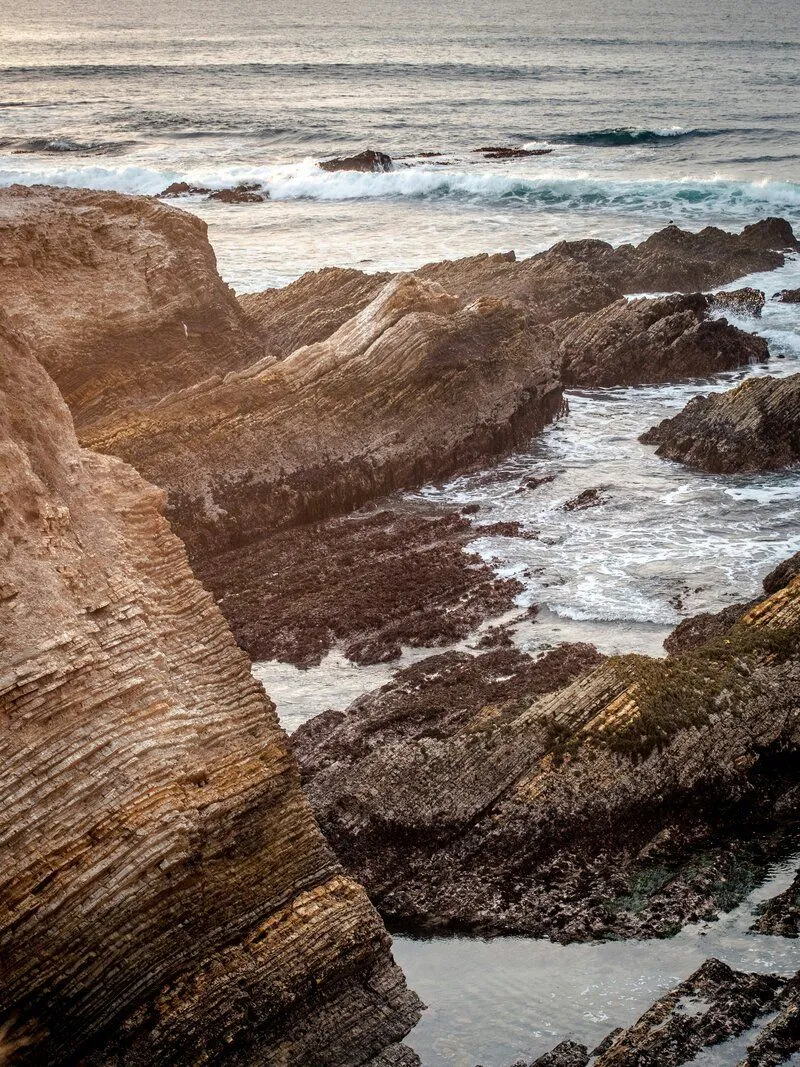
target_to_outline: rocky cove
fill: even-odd
[[[202,222],[148,198],[17,187],[0,194],[0,272],[3,284],[2,713],[5,811],[0,937],[8,981],[0,1007],[15,1046],[11,1062],[245,1062],[318,1064],[504,1063],[606,1035],[578,1024],[570,962],[563,966],[563,1014],[536,1007],[551,960],[566,952],[605,975],[592,1011],[623,1027],[712,954],[742,970],[775,973],[764,983],[709,966],[697,988],[735,989],[744,1007],[725,1033],[735,1038],[768,1009],[779,1019],[792,1010],[793,941],[773,932],[745,935],[758,895],[777,898],[773,928],[793,932],[800,591],[795,565],[774,569],[799,548],[791,410],[779,469],[706,474],[658,457],[638,437],[699,395],[733,386],[742,376],[790,381],[797,364],[797,308],[770,293],[795,287],[798,245],[788,223],[770,218],[734,234],[666,228],[637,246],[565,241],[534,257],[478,256],[390,276],[332,269],[241,300],[220,280]],[[648,658],[681,617],[710,616],[667,660]],[[279,706],[296,689],[292,726],[307,718],[288,743],[244,653]],[[767,301],[722,304],[705,294],[734,283],[767,291]],[[447,1003],[467,1012],[475,983],[482,987],[474,1028],[461,1038]],[[644,1037],[631,1032],[612,1045],[608,1062],[663,1062],[623,1050]],[[769,438],[771,427],[748,414],[725,433]],[[380,915],[393,928],[447,937],[396,941],[397,968]],[[635,997],[617,993],[645,959],[657,959]],[[524,983],[527,1009],[509,1008],[508,980]],[[431,1008],[419,1031],[414,985]],[[452,937],[453,930],[504,936],[489,942]],[[720,1043],[720,1027],[691,1041]]]

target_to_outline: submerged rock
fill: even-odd
[[[575,497],[567,501],[563,506],[564,511],[582,511],[599,506],[607,502],[605,495],[605,489],[601,487],[587,489],[583,491]]]
[[[782,469],[800,461],[800,373],[784,379],[768,377],[750,378],[730,391],[693,398],[679,414],[663,421],[639,437],[643,443],[657,446],[656,455],[713,473],[756,472]]]
[[[270,193],[258,182],[246,182],[231,188],[226,188],[211,192],[208,197],[209,200],[232,204],[260,203],[270,198]]]
[[[763,291],[748,287],[736,290],[719,292],[709,296],[710,305],[713,309],[740,315],[747,315],[760,318],[765,302],[765,295]]]
[[[393,160],[387,153],[371,149],[367,149],[352,156],[344,157],[338,157],[319,162],[318,165],[322,170],[330,172],[343,171],[368,172],[387,172],[393,170]]]
[[[707,377],[754,362],[763,362],[770,356],[766,340],[729,325],[726,320],[709,318],[709,298],[699,293],[651,299],[621,300],[592,313],[580,315],[557,325],[562,361],[562,376],[565,386],[588,388],[666,382],[695,377]]]
[[[161,1063],[359,1064],[385,1062],[419,1062],[396,1044],[418,1019],[420,1007],[391,958],[389,939],[361,887],[344,874],[319,833],[277,717],[209,595],[189,570],[184,548],[160,513],[165,495],[121,461],[79,448],[68,411],[51,379],[0,313],[0,728],[0,970],[0,1017],[25,1036],[12,1061],[22,1064],[113,1063],[125,1067]]]
[[[419,929],[461,928],[522,933],[570,942],[608,936],[665,936],[685,923],[733,906],[747,894],[785,843],[795,816],[782,800],[798,785],[796,754],[800,736],[800,579],[796,579],[750,612],[722,639],[666,660],[619,656],[549,696],[537,696],[524,677],[509,694],[491,688],[507,675],[484,656],[470,663],[469,672],[486,677],[469,700],[460,698],[441,665],[435,662],[354,703],[347,711],[312,718],[293,738],[307,790],[324,831],[348,869],[358,874],[381,911],[394,922]]]
[[[483,155],[486,159],[495,160],[503,160],[542,156],[552,154],[554,150],[550,148],[526,149],[521,147],[509,146],[489,146],[477,148],[473,151]]]

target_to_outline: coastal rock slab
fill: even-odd
[[[640,437],[643,443],[657,446],[656,455],[713,473],[732,473],[777,470],[800,462],[800,374],[781,379],[768,377],[750,378],[732,390],[693,398],[679,414],[663,421]]]
[[[259,362],[211,387],[173,395],[149,411],[93,426],[92,446],[122,456],[168,492],[168,514],[194,557],[201,558],[260,539],[282,527],[306,523],[351,510],[368,500],[490,461],[526,441],[559,413],[561,400],[552,332],[528,325],[523,310],[507,301],[485,298],[465,307],[436,284],[405,274],[388,281],[373,301],[326,340],[297,350],[284,360]]]
[[[419,1004],[391,959],[389,938],[361,887],[345,875],[323,840],[300,788],[298,771],[274,711],[215,605],[189,569],[184,548],[161,514],[165,494],[119,460],[80,448],[70,415],[55,386],[4,315],[0,315],[0,763],[0,1018],[24,1038],[13,1062],[23,1064],[253,1063],[302,1066],[311,1063],[368,1064],[394,1046],[394,1062],[415,1063],[414,1055],[395,1046],[419,1017]]]
[[[434,663],[430,677],[416,675],[412,698],[403,680],[357,701],[346,711],[312,719],[293,738],[305,785],[326,836],[349,869],[360,877],[385,917],[417,928],[516,932],[570,942],[609,936],[665,936],[687,921],[714,915],[740,901],[787,842],[794,816],[784,800],[798,785],[796,757],[800,731],[800,581],[796,579],[755,607],[723,638],[665,661],[636,656],[614,658],[551,695],[513,695],[477,690],[477,701],[457,702],[455,710],[439,697],[440,671]],[[470,669],[479,672],[488,660],[477,659]]]
[[[562,380],[567,387],[589,388],[669,382],[692,377],[708,377],[753,362],[763,362],[769,358],[768,344],[764,339],[738,329],[723,319],[709,317],[710,299],[697,293],[653,299],[619,300],[593,313],[580,315],[557,325],[562,357]]]

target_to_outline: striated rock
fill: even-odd
[[[164,494],[119,460],[80,449],[62,397],[5,317],[0,315],[0,551],[2,586],[0,597],[0,964],[0,1017],[26,1036],[13,1061],[22,1064],[252,1063],[283,1065],[419,1062],[395,1044],[417,1020],[420,1007],[391,959],[389,939],[362,889],[344,874],[318,832],[277,717],[210,597],[190,572],[183,547],[160,514]]]
[[[319,162],[318,165],[322,170],[330,172],[343,171],[368,172],[387,172],[394,169],[392,158],[386,153],[372,149],[368,149],[352,156],[344,157],[338,157]]]
[[[292,738],[307,790],[324,832],[348,869],[358,874],[382,913],[394,922],[425,928],[465,928],[522,933],[570,942],[606,936],[667,936],[686,922],[735,906],[756,884],[793,831],[795,812],[784,800],[798,785],[797,758],[800,722],[800,579],[756,606],[722,639],[663,661],[639,656],[617,657],[551,695],[524,698],[525,682],[510,695],[478,689],[476,701],[443,701],[449,680],[434,660],[428,676],[397,677],[394,684],[355,702],[346,712],[313,719]],[[469,669],[483,670],[480,658]]]
[[[750,287],[745,287],[738,290],[717,292],[709,297],[710,305],[714,310],[732,313],[738,315],[746,315],[760,318],[765,302],[765,295],[763,291]]]
[[[800,461],[800,373],[781,380],[770,377],[750,378],[732,390],[693,398],[679,414],[663,421],[640,437],[641,442],[657,446],[656,455],[713,473],[726,473],[777,470]]]
[[[388,273],[366,274],[357,270],[332,267],[305,274],[295,282],[283,287],[241,296],[238,300],[250,318],[269,334],[270,351],[282,358],[300,347],[326,340],[347,321],[364,309],[392,277]]]
[[[174,395],[144,414],[94,427],[89,440],[102,451],[120,455],[168,491],[168,514],[196,560],[257,540],[283,526],[309,522],[345,511],[395,490],[440,478],[515,448],[557,415],[561,401],[552,335],[548,329],[527,326],[523,311],[508,302],[485,298],[463,308],[439,286],[406,274],[387,282],[374,301],[325,341],[298,350],[281,362],[260,362],[208,389]]]
[[[515,579],[502,579],[476,555],[463,550],[477,535],[474,525],[454,513],[433,511],[423,514],[383,510],[372,514],[350,516],[281,532],[200,562],[196,574],[219,599],[219,603],[240,644],[254,660],[278,659],[302,666],[317,664],[332,647],[338,647],[358,663],[383,662],[399,657],[402,646],[431,647],[453,644],[467,637],[483,619],[509,611],[522,587]]]
[[[208,199],[229,204],[235,204],[258,203],[266,201],[270,195],[259,182],[246,182],[231,188],[226,188],[209,193]]]
[[[800,303],[800,289],[786,289],[775,294],[775,298],[780,302],[789,303]]]
[[[218,274],[205,223],[195,216],[146,198],[80,190],[14,186],[0,190],[0,277],[4,308],[63,393],[79,429],[99,417],[154,403],[165,394],[248,365],[265,355],[266,345]]]
[[[708,377],[753,362],[763,362],[770,356],[766,340],[729,325],[726,320],[709,318],[709,299],[700,293],[686,296],[678,295],[655,299],[619,300],[593,313],[583,314],[558,324],[557,330],[562,358],[562,376],[565,386],[587,388],[665,382],[694,377]]]
[[[753,923],[752,929],[758,933],[794,937],[800,936],[800,874],[798,874],[789,888],[782,893],[768,900],[761,905],[759,918]]]
[[[785,980],[773,976],[735,971],[717,959],[709,958],[696,972],[654,1004],[637,1022],[617,1036],[610,1048],[595,1061],[595,1067],[678,1067],[691,1061],[701,1050],[716,1046],[746,1031],[758,1017],[778,1005]]]
[[[727,283],[752,271],[772,269],[784,263],[783,248],[796,250],[798,246],[790,226],[782,220],[765,220],[734,236],[712,227],[693,235],[671,225],[638,246],[624,245],[616,249],[606,242],[594,240],[561,242],[547,251],[520,261],[513,252],[478,255],[458,260],[428,264],[414,273],[440,283],[447,291],[456,294],[462,304],[486,295],[520,301],[532,321],[543,323],[589,314],[619,300],[625,293],[676,290],[692,293]],[[324,340],[349,317],[366,306],[389,276],[333,268],[310,273],[285,288],[242,297],[244,307],[264,329],[278,334],[277,343],[285,355],[299,344]],[[688,305],[701,313],[699,297]]]
[[[792,580],[800,574],[800,551],[780,564],[763,579],[763,590],[768,595],[775,593],[789,585]]]

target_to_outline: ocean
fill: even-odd
[[[235,0],[177,0],[169,4],[145,0],[109,6],[62,0],[0,0],[0,184],[45,182],[153,194],[179,179],[218,189],[245,180],[264,181],[272,197],[264,204],[232,206],[190,198],[183,205],[207,219],[222,274],[240,292],[285,283],[308,269],[336,263],[370,270],[409,268],[431,260],[510,248],[527,255],[563,238],[593,235],[615,241],[640,238],[671,220],[694,229],[712,223],[737,227],[769,213],[800,221],[800,17],[796,0],[722,0],[714,5],[692,0],[532,0],[411,0],[401,3],[308,0],[293,5]],[[399,162],[391,174],[328,174],[316,168],[319,159],[369,146],[388,152]],[[497,144],[553,148],[551,155],[488,163],[474,149]]]

